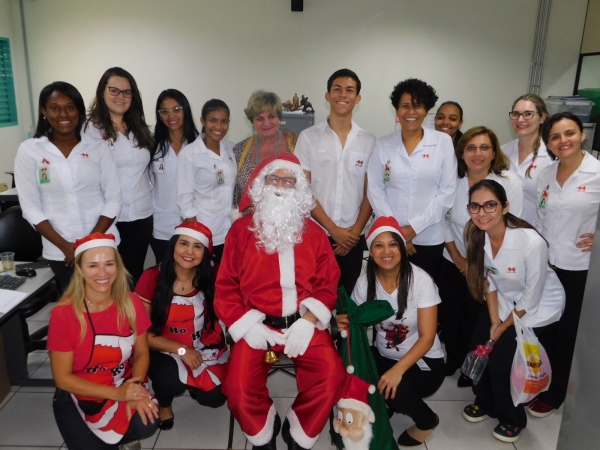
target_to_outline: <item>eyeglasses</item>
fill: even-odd
[[[479,146],[472,145],[468,145],[465,149],[465,152],[473,153],[478,149],[485,153],[493,149],[493,146],[490,146],[486,144],[483,144]]]
[[[123,98],[131,98],[132,96],[132,91],[131,89],[125,90],[121,90],[115,87],[112,87],[108,86],[109,94],[115,97],[116,97],[123,93]]]
[[[482,205],[475,202],[472,202],[467,205],[467,209],[470,214],[478,214],[483,207],[484,212],[488,213],[492,213],[496,211],[499,202],[495,201],[487,201]]]
[[[291,188],[294,187],[297,181],[295,177],[281,177],[271,174],[273,175],[269,175],[265,176],[266,184],[276,186],[281,181],[282,185],[287,188]]]
[[[181,106],[176,106],[174,107],[169,109],[165,108],[163,109],[159,109],[158,112],[159,113],[161,117],[166,117],[171,113],[178,115],[182,113],[183,111],[183,107]]]
[[[533,118],[537,112],[533,111],[525,111],[521,113],[517,111],[512,111],[510,112],[509,113],[509,118],[512,120],[518,120],[520,116],[523,116],[524,121],[525,120],[529,120]]]

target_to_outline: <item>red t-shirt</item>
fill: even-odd
[[[145,270],[140,277],[134,289],[135,293],[139,295],[145,303],[152,304],[155,291],[158,283],[158,279],[160,271],[159,268],[159,264]]]
[[[90,359],[93,346],[93,330],[87,312],[83,312],[87,327],[84,339],[80,342],[80,324],[71,305],[58,305],[51,311],[49,325],[47,344],[47,349],[51,351],[67,352],[72,351],[74,355],[72,372],[76,374],[84,369]],[[113,304],[105,311],[91,313],[94,328],[97,335],[103,335],[126,336],[130,335],[130,327],[128,321],[124,317],[120,329],[117,322],[117,307]],[[130,296],[136,312],[136,332],[138,336],[147,331],[151,323],[143,303],[137,294],[131,292]]]

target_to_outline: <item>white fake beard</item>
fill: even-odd
[[[252,226],[250,230],[254,232],[258,241],[257,246],[263,248],[267,254],[284,251],[301,242],[305,219],[309,216],[315,204],[308,183],[304,183],[297,183],[296,188],[279,188],[269,185],[260,186],[255,183],[250,192],[255,207]]]
[[[370,442],[373,436],[372,425],[371,423],[366,423],[368,424],[363,427],[364,435],[361,441],[357,442],[351,441],[350,437],[342,438],[342,441],[344,445],[345,450],[368,450]]]

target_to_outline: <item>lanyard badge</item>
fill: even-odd
[[[222,185],[225,183],[223,170],[221,169],[220,169],[215,172],[216,174],[217,185]]]
[[[450,208],[445,215],[445,221],[452,221],[452,208]]]
[[[46,167],[41,167],[39,170],[39,183],[42,184],[46,184],[50,182],[50,172],[49,167],[45,166]]]
[[[545,189],[543,191],[538,205],[538,209],[544,209],[547,207],[548,197],[548,193],[549,185],[547,185]]]
[[[391,179],[391,165],[389,159],[384,166],[383,182],[385,183],[389,183]]]

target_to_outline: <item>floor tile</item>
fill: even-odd
[[[453,376],[445,377],[444,381],[438,390],[431,396],[426,399],[433,401],[442,400],[446,401],[448,400],[473,401],[475,397],[471,387],[462,388],[458,388],[456,384],[459,376],[459,370]]]
[[[149,438],[145,439],[141,441],[142,447],[142,449],[153,449],[159,436],[161,432],[161,430],[157,430],[157,431],[154,435]]]
[[[552,450],[556,449],[562,418],[562,410],[560,410],[545,418],[536,418],[528,415],[527,420],[528,420],[526,429],[521,434],[520,440],[514,444],[518,450],[538,449],[543,450]]]
[[[27,370],[30,377],[34,374],[39,367],[44,363],[44,361],[48,360],[49,356],[48,352],[45,350],[38,350],[40,351],[35,351],[28,354]]]
[[[50,360],[48,356],[37,369],[33,373],[33,374],[29,376],[34,379],[52,379],[52,374]]]
[[[19,392],[38,393],[54,393],[56,389],[55,387],[35,386],[24,386],[19,390]]]
[[[25,393],[17,392],[0,412],[0,445],[11,446],[21,445],[38,446],[42,445],[59,447],[63,444],[63,440],[54,421],[52,409],[52,401],[53,395],[49,393]]]
[[[56,306],[56,303],[50,303],[47,305],[35,314],[27,319],[29,321],[44,321],[47,323],[49,319],[49,315],[51,310]]]
[[[15,392],[11,390],[0,404],[0,411],[8,402],[15,394]]]
[[[225,406],[214,409],[202,406],[188,396],[182,396],[174,399],[173,406],[175,418],[175,424],[172,430],[161,432],[156,442],[155,449],[226,449],[230,416],[229,409]],[[236,421],[235,425],[233,449],[244,449],[246,439]]]
[[[296,379],[280,371],[270,376],[267,381],[267,385],[271,398],[295,398],[298,392],[297,389]]]

